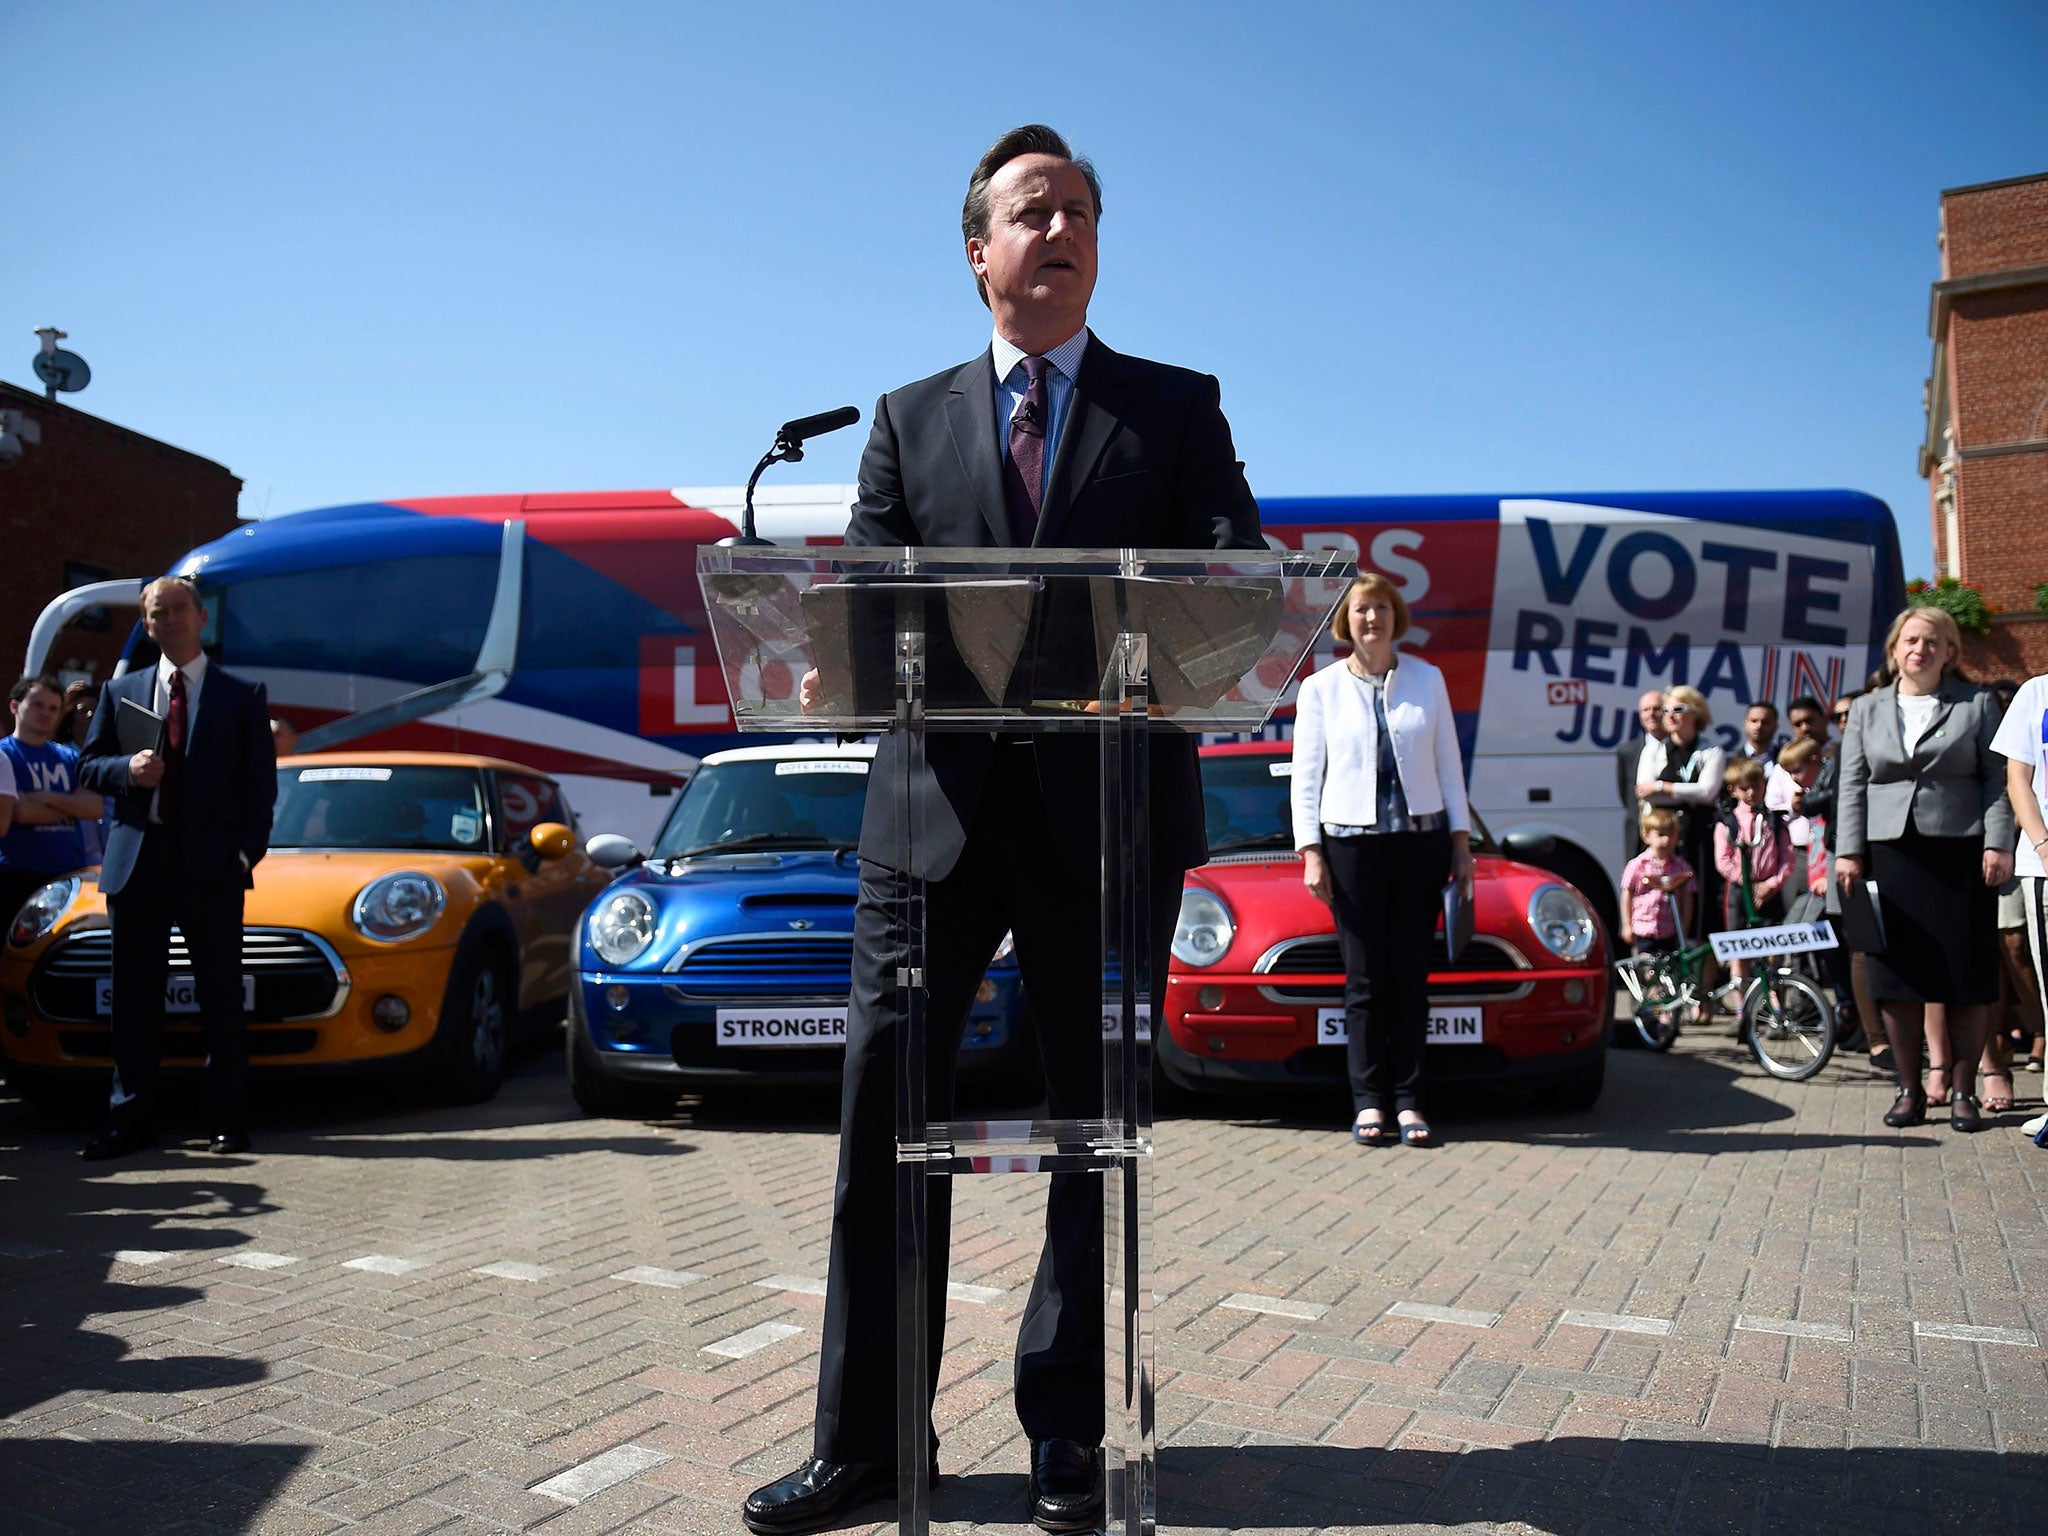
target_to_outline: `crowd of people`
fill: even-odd
[[[1787,707],[1788,736],[1772,703],[1750,704],[1733,748],[1714,744],[1709,702],[1690,686],[1645,693],[1637,703],[1641,734],[1620,746],[1617,768],[1636,852],[1621,872],[1621,941],[1638,953],[1670,951],[1719,931],[1828,918],[1866,946],[1821,951],[1844,1026],[1842,1044],[1897,1081],[1897,1097],[1883,1119],[1894,1128],[1924,1123],[1929,1104],[1946,1104],[1952,1129],[1973,1132],[2017,1103],[2016,1072],[2041,1072],[2048,997],[2048,867],[2048,781],[2042,765],[2048,732],[2048,676],[1981,686],[1960,674],[1961,634],[1952,616],[1934,606],[1911,606],[1895,617],[1884,642],[1882,666],[1861,689],[1829,701],[1800,696]],[[1846,906],[1869,911],[1871,937],[1842,921]],[[2042,1135],[2043,1116],[2024,1127]]]

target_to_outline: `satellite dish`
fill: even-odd
[[[32,365],[37,378],[49,389],[66,392],[77,392],[87,387],[91,380],[90,368],[83,358],[71,351],[55,348],[35,355]]]

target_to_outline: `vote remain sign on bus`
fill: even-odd
[[[1872,584],[1868,549],[1779,527],[1766,529],[1573,502],[1502,500],[1480,730],[1481,753],[1615,746],[1632,730],[1636,700],[1644,691],[1688,684],[1706,695],[1721,737],[1732,744],[1744,705],[1810,694],[1825,700],[1860,682],[1868,648]]]

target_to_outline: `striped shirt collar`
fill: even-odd
[[[1043,354],[1052,367],[1071,383],[1077,381],[1079,367],[1089,339],[1089,332],[1085,326],[1065,342]],[[999,384],[1008,379],[1027,354],[997,332],[992,339],[992,352],[995,377]]]

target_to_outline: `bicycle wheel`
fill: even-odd
[[[1750,985],[1743,1002],[1741,1025],[1755,1059],[1772,1077],[1797,1082],[1812,1077],[1826,1065],[1836,1045],[1836,1014],[1823,989],[1793,971],[1780,969],[1768,971]]]
[[[1667,999],[1659,1003],[1646,1002],[1635,1009],[1633,1018],[1636,1030],[1643,1044],[1650,1049],[1661,1052],[1669,1049],[1678,1037],[1683,1009],[1675,999]]]
[[[1666,968],[1638,960],[1635,975],[1640,984],[1633,988],[1636,1004],[1632,1016],[1636,1031],[1643,1044],[1652,1050],[1667,1051],[1675,1041],[1688,1010],[1684,988]]]

